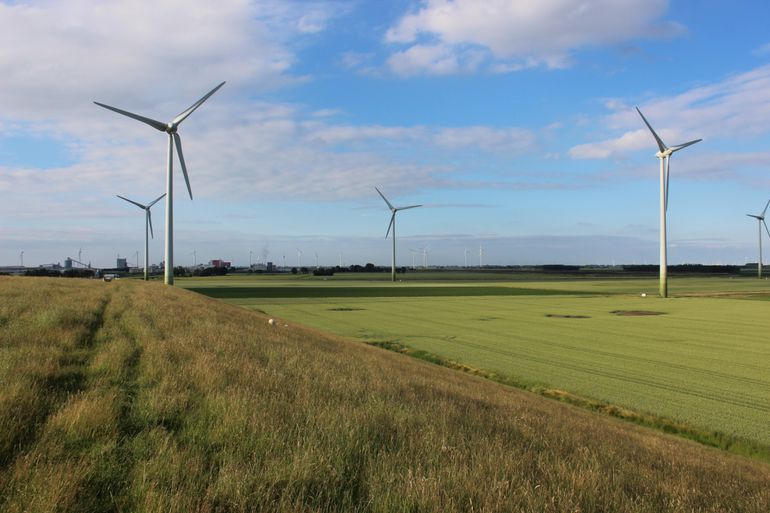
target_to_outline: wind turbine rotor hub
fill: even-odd
[[[177,132],[177,125],[173,123],[169,122],[167,125],[166,133],[173,134]]]

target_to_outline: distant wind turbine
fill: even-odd
[[[484,252],[483,247],[481,244],[479,247],[479,266],[480,268],[483,267],[483,256]]]
[[[397,211],[420,207],[423,205],[414,205],[402,207],[394,207],[376,186],[376,190],[385,202],[392,213],[386,236],[387,239],[392,227],[393,234],[392,249],[392,269],[391,276],[394,283],[396,280],[396,228],[395,224],[396,216]]]
[[[167,123],[162,122],[97,102],[93,102],[99,106],[139,121],[168,134],[167,171],[166,184],[165,251],[164,259],[165,263],[164,283],[172,286],[174,282],[173,267],[173,162],[174,145],[176,149],[190,198],[193,199],[188,175],[182,149],[181,138],[178,132],[179,125],[211,96],[226,83],[222,82],[180,114]]]
[[[149,237],[155,238],[154,236],[151,218],[151,207],[166,195],[165,193],[160,196],[147,205],[142,204],[119,195],[117,197],[138,207],[145,211],[145,244],[144,267],[144,280],[149,281]]]
[[[768,200],[764,209],[761,214],[756,215],[750,214],[745,214],[748,216],[757,219],[758,223],[758,235],[759,249],[758,272],[758,276],[761,280],[762,276],[763,267],[762,244],[762,225],[764,225],[766,231],[770,238],[770,231],[767,226],[765,220],[765,215],[767,210],[770,205],[770,200]]]
[[[301,263],[302,251],[298,248],[296,248],[297,254],[297,268],[300,269],[301,267]]]
[[[21,251],[20,254],[20,263],[21,267],[24,267],[24,251]]]
[[[412,269],[414,269],[416,268],[415,263],[415,258],[416,254],[419,252],[419,249],[410,248],[409,251],[412,252]]]
[[[319,260],[318,253],[316,252],[314,252],[315,260],[315,268],[318,269],[319,267]]]
[[[659,295],[664,298],[668,296],[667,281],[667,247],[666,218],[669,190],[669,177],[670,157],[677,151],[701,141],[703,139],[698,139],[670,147],[666,146],[647,120],[637,106],[637,111],[652,134],[660,150],[655,154],[660,160],[660,272]]]

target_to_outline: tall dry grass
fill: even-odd
[[[0,278],[2,426],[27,426],[0,431],[4,451],[0,474],[0,511],[244,512],[249,511],[583,511],[656,512],[665,511],[770,511],[770,467],[410,358],[294,326],[269,326],[263,316],[183,291],[137,282],[106,283]]]

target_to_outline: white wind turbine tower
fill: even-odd
[[[393,283],[396,281],[396,228],[395,224],[396,214],[399,211],[419,207],[423,205],[414,205],[402,207],[394,207],[376,186],[375,188],[378,193],[386,203],[392,214],[386,235],[387,239],[392,227],[393,234],[392,249],[392,270],[391,275]]]
[[[412,252],[412,269],[416,269],[415,262],[415,258],[416,254],[420,251],[419,249],[409,248],[409,251]]]
[[[763,265],[762,248],[762,225],[764,225],[769,237],[770,237],[770,231],[767,226],[765,222],[765,215],[770,204],[770,200],[768,200],[764,209],[761,214],[756,215],[750,214],[745,214],[748,216],[757,219],[758,223],[759,247],[758,274],[758,276],[761,280],[762,276]]]
[[[468,257],[469,251],[467,247],[467,245],[464,249],[464,267],[467,268],[468,266]]]
[[[173,162],[174,145],[176,148],[179,160],[190,197],[192,200],[192,194],[188,175],[183,154],[180,135],[178,133],[179,124],[195,111],[199,107],[212,95],[226,83],[222,82],[187,109],[167,123],[162,122],[97,102],[93,102],[100,106],[144,123],[168,135],[167,167],[166,182],[165,252],[164,258],[165,266],[164,283],[172,286],[174,282],[173,267]]]
[[[316,252],[314,252],[315,260],[315,268],[318,269],[319,267],[319,260],[318,253]]]
[[[297,254],[297,268],[300,269],[301,267],[301,263],[302,251],[298,248],[296,248]]]
[[[479,267],[482,268],[483,266],[483,258],[484,250],[482,245],[480,245],[479,248]]]
[[[668,296],[667,283],[667,249],[666,216],[668,200],[669,184],[669,177],[670,157],[677,151],[701,141],[703,139],[697,139],[671,147],[667,147],[637,107],[637,111],[652,134],[660,150],[655,154],[660,160],[660,275],[659,292],[660,296],[664,298]]]
[[[165,193],[160,196],[147,205],[142,204],[119,195],[117,197],[138,207],[145,211],[145,243],[144,266],[144,280],[149,281],[149,237],[154,238],[151,216],[151,207],[166,195]]]
[[[20,266],[23,267],[24,267],[24,251],[21,251],[20,254]]]

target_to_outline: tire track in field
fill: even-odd
[[[79,496],[77,505],[79,511],[91,511],[95,513],[114,513],[122,511],[136,511],[136,505],[131,503],[131,494],[126,492],[130,487],[129,477],[135,461],[132,445],[134,439],[144,427],[136,421],[134,414],[135,400],[139,390],[138,378],[139,366],[143,352],[136,330],[131,328],[139,323],[155,325],[150,316],[142,317],[132,310],[138,287],[117,289],[123,294],[110,303],[109,317],[110,337],[111,351],[123,340],[128,344],[128,349],[124,352],[119,371],[110,378],[117,389],[117,399],[118,403],[114,447],[102,454],[92,475],[87,479]]]
[[[14,439],[10,449],[4,454],[0,454],[0,472],[12,467],[18,457],[23,454],[37,442],[48,419],[58,411],[67,401],[71,395],[81,392],[87,389],[86,371],[95,352],[97,334],[104,324],[105,320],[105,312],[112,298],[112,292],[108,291],[103,297],[94,313],[94,317],[86,326],[86,331],[78,342],[72,348],[66,349],[60,355],[58,360],[59,366],[54,373],[41,378],[38,383],[38,393],[47,396],[45,406],[30,424],[26,430],[22,432]]]

